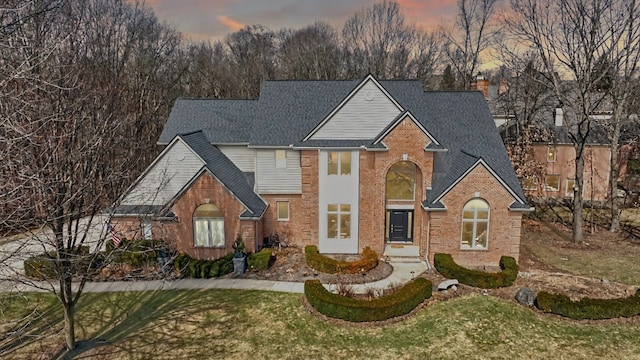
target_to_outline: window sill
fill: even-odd
[[[212,246],[204,245],[194,245],[194,248],[201,249],[224,249],[227,247],[223,245],[217,246],[210,245]]]
[[[465,251],[487,251],[488,249],[488,247],[472,247],[462,246],[460,249],[460,250]]]

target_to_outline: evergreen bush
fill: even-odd
[[[482,288],[498,288],[511,286],[517,277],[518,273],[518,265],[513,257],[502,256],[500,260],[499,265],[502,271],[496,273],[486,272],[478,270],[468,269],[457,265],[450,254],[438,253],[434,255],[434,265],[438,272],[445,277],[452,279],[457,279],[459,282],[470,286]]]

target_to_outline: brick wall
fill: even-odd
[[[518,261],[521,229],[521,212],[515,212],[507,210],[514,198],[507,191],[489,172],[484,166],[479,165],[453,188],[441,201],[447,206],[447,211],[426,213],[425,218],[431,217],[430,230],[429,259],[432,264],[434,253],[450,253],[457,263],[464,266],[479,267],[487,265],[497,266],[501,255],[513,256]],[[490,216],[488,246],[487,250],[461,250],[462,222],[462,210],[466,202],[476,197],[483,198],[490,206]]]
[[[268,237],[275,232],[279,233],[280,238],[287,241],[290,245],[302,246],[310,243],[306,240],[305,233],[307,226],[305,222],[308,220],[303,207],[302,195],[282,195],[262,194],[261,196],[270,204],[264,216],[263,221],[264,236]],[[289,221],[278,221],[277,216],[277,208],[276,204],[280,201],[289,201]]]
[[[414,210],[414,234],[413,241],[415,245],[420,245],[421,251],[425,252],[427,239],[426,226],[422,213],[421,203],[425,196],[425,188],[431,185],[433,166],[433,153],[423,151],[424,147],[430,143],[428,137],[415,125],[411,119],[407,118],[401,121],[383,140],[389,151],[360,151],[360,214],[359,225],[360,249],[369,246],[379,254],[383,254],[385,245],[386,211],[385,189],[387,172],[392,165],[403,160],[403,156],[406,155],[406,160],[416,164],[416,174],[415,197],[414,201],[395,201],[390,204],[412,206]]]
[[[543,165],[544,169],[542,173],[538,174],[538,190],[525,190],[528,196],[542,196],[550,198],[558,198],[573,197],[567,194],[567,179],[575,179],[575,148],[571,145],[554,145],[556,149],[556,160],[551,162],[547,160],[548,145],[544,144],[533,144],[534,159]],[[608,196],[608,190],[610,171],[610,162],[611,152],[609,146],[589,146],[585,149],[584,156],[585,160],[584,189],[583,195],[585,200],[589,200],[604,201]],[[559,191],[550,191],[545,189],[545,174],[554,175],[559,175]],[[570,194],[573,191],[569,189]]]
[[[175,244],[178,251],[187,253],[191,257],[199,259],[215,259],[233,251],[232,245],[237,235],[241,233],[248,251],[255,251],[256,240],[262,241],[261,227],[256,221],[240,220],[239,216],[245,209],[220,183],[205,171],[176,202],[171,209],[177,215],[178,221],[168,234],[168,240]],[[193,236],[193,226],[192,215],[196,208],[202,204],[207,203],[207,198],[209,203],[216,205],[223,213],[225,220],[225,248],[212,248],[194,247]]]
[[[318,150],[302,150],[300,155],[301,159],[301,167],[302,189],[301,201],[302,217],[302,228],[301,236],[299,240],[299,245],[303,246],[309,244],[318,244],[319,235],[318,228],[319,224],[318,220],[319,212],[319,201],[318,197],[319,193],[319,167]]]

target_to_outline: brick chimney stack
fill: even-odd
[[[488,92],[489,86],[489,80],[486,78],[479,72],[476,77],[474,81],[472,81],[471,88],[482,92],[486,100],[489,100]]]

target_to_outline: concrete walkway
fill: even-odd
[[[182,279],[169,281],[165,280],[139,281],[93,282],[87,283],[83,291],[89,293],[139,291],[174,290],[197,289],[238,289],[300,293],[304,293],[304,282],[294,282],[233,278],[213,279]],[[426,262],[391,262],[394,270],[389,277],[375,282],[353,285],[355,292],[362,293],[369,289],[384,289],[392,284],[397,285],[405,283],[427,270]],[[24,284],[3,281],[0,285],[0,292],[28,291],[37,292],[50,291],[51,287],[47,282],[35,283],[36,287]],[[328,289],[331,284],[325,284]]]

